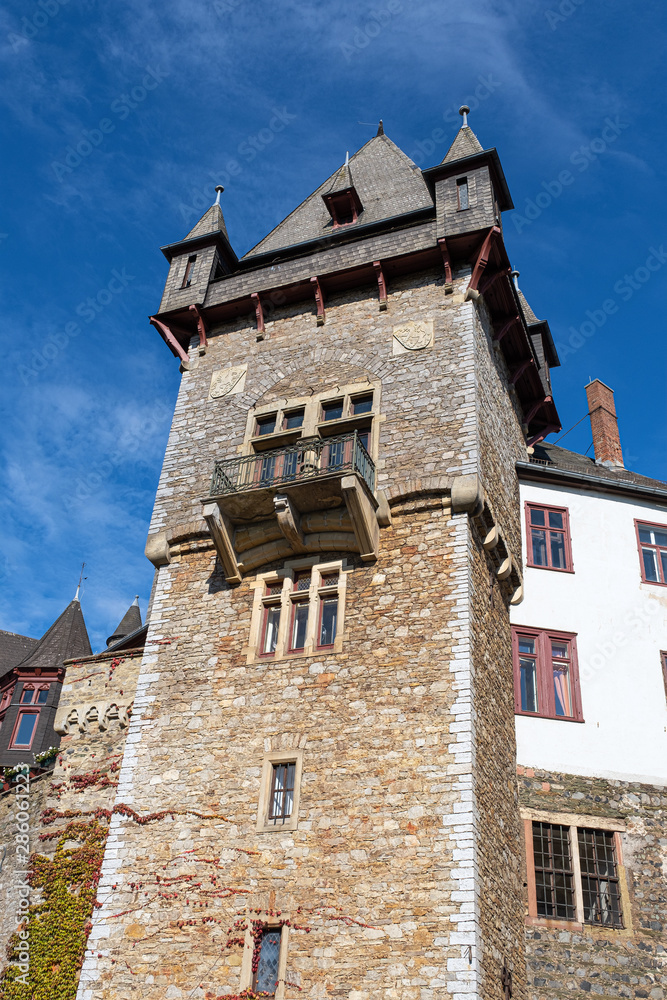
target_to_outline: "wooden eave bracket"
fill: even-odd
[[[547,395],[541,399],[535,400],[527,411],[525,412],[524,419],[525,424],[528,426],[533,418],[541,408],[548,404],[553,403],[552,397]]]
[[[200,306],[196,304],[189,305],[189,310],[195,314],[199,336],[199,342],[198,351],[200,356],[203,356],[206,352],[208,346],[207,337],[208,329]]]
[[[439,238],[437,242],[441,252],[445,275],[445,294],[449,294],[453,293],[453,283],[451,263],[451,259],[445,238]]]
[[[260,341],[264,340],[265,332],[265,322],[262,302],[259,293],[254,292],[250,295],[255,308],[256,328],[257,333],[256,340]]]
[[[493,246],[497,239],[502,237],[501,231],[499,227],[495,226],[489,230],[478,253],[469,284],[466,292],[477,292],[481,293],[479,286],[482,276],[489,261]]]
[[[320,326],[324,325],[325,319],[324,299],[318,276],[315,276],[310,278],[311,285],[313,286],[317,311],[317,325]]]
[[[279,528],[294,553],[303,553],[307,551],[301,531],[300,515],[287,495],[274,495],[273,503],[277,518]]]
[[[535,365],[532,357],[520,363],[510,374],[509,379],[510,384],[515,385],[521,376],[530,368]]]
[[[373,265],[376,275],[378,284],[379,304],[380,311],[386,311],[388,303],[386,282],[382,266],[380,261],[374,261]]]
[[[508,267],[506,268],[500,268],[493,272],[485,271],[480,281],[479,290],[483,296],[493,284],[500,278],[509,277],[511,273],[511,269]]]
[[[551,433],[561,430],[561,426],[558,424],[549,424],[540,432],[527,439],[527,445],[531,447],[542,440]]]
[[[379,541],[379,527],[374,505],[356,475],[347,475],[341,479],[341,488],[352,524],[359,549],[361,559],[366,562],[376,561],[378,557]]]
[[[493,342],[499,342],[507,334],[516,323],[520,323],[520,316],[517,314],[509,318],[505,321],[494,325]]]
[[[181,363],[183,370],[189,370],[190,366],[189,357],[187,353],[176,338],[169,326],[154,316],[150,316],[149,321],[158,331],[165,341],[177,355],[181,359]]]
[[[242,579],[241,567],[237,559],[233,541],[234,535],[234,527],[225,513],[221,511],[217,503],[213,502],[204,503],[203,516],[208,526],[217,553],[223,568],[226,581],[231,584],[239,584]]]

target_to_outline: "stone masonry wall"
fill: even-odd
[[[664,787],[544,772],[519,766],[518,779],[521,805],[529,809],[594,817],[616,818],[627,828],[622,834],[621,878],[627,883],[630,912],[624,907],[624,929],[612,929],[577,924],[570,929],[565,921],[527,920],[526,943],[530,1000],[554,1000],[575,995],[661,999],[667,996],[667,791]]]

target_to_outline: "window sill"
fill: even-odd
[[[519,716],[536,719],[542,719],[550,721],[554,721],[563,722],[584,724],[586,719],[561,716],[551,716],[537,713],[533,713],[515,709],[514,716]]]
[[[298,820],[290,820],[290,822],[281,825],[265,824],[258,824],[256,828],[256,833],[292,833],[298,829]]]
[[[555,572],[561,573],[565,573],[574,574],[574,568],[563,568],[547,566],[540,565],[527,562],[526,565],[527,568],[533,568]]]
[[[318,433],[320,437],[324,437],[331,436],[351,431],[370,428],[375,415],[372,411],[355,416],[350,416],[328,421],[319,422],[317,426]]]
[[[641,582],[649,586],[667,587],[667,582],[648,580],[642,578]]]
[[[258,452],[289,445],[297,442],[302,435],[303,428],[296,428],[259,436],[255,436],[250,439],[250,443],[255,452]]]

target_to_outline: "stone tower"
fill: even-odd
[[[81,1000],[234,996],[265,992],[285,998],[525,997],[522,876],[516,781],[509,605],[522,599],[518,484],[514,467],[529,443],[558,427],[540,336],[516,291],[502,235],[501,213],[513,206],[499,160],[464,124],[442,164],[421,172],[381,130],[249,253],[237,260],[217,202],[183,240],[163,248],[170,269],[160,311],[151,320],[180,361],[183,374],[146,549],[157,570],[152,610],[91,931],[78,994]]]

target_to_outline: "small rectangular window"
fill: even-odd
[[[280,763],[274,763],[273,768],[268,819],[271,824],[283,824],[292,816],[294,800],[296,761]]]
[[[578,829],[578,840],[583,900],[584,922],[622,928],[619,883],[617,871],[613,833],[606,830]]]
[[[189,257],[188,258],[181,288],[188,288],[191,284],[193,268],[197,258],[195,254]]]
[[[336,637],[338,612],[338,596],[323,598],[321,602],[320,615],[320,623],[318,645],[320,647],[333,645]]]
[[[534,868],[538,916],[557,919],[571,920],[575,918],[574,893],[574,874],[570,849],[569,828],[565,826],[534,822],[532,827],[533,831],[533,846]]]
[[[294,602],[292,614],[292,624],[290,650],[302,650],[305,646],[307,632],[309,605],[307,601]]]
[[[667,585],[667,525],[650,524],[635,521],[640,555],[641,577],[643,582]]]
[[[276,648],[280,623],[281,607],[280,603],[273,604],[265,604],[262,632],[261,651],[261,655],[265,656],[274,655]]]
[[[304,409],[293,411],[284,415],[283,422],[283,429],[296,429],[302,427],[304,418]]]
[[[13,739],[11,743],[11,748],[29,748],[32,742],[35,730],[39,716],[39,712],[20,712],[18,716],[17,723]]]
[[[28,687],[24,687],[24,688],[21,694],[20,703],[23,704],[28,704],[32,703],[35,692],[34,688],[32,686]]]
[[[323,420],[328,421],[342,418],[344,409],[344,400],[342,399],[324,402],[322,405]]]
[[[268,415],[265,415],[257,418],[256,423],[256,436],[261,436],[274,433],[276,426],[276,413]]]
[[[526,509],[527,553],[527,565],[547,569],[566,571],[573,571],[569,526],[568,508],[553,508],[527,502]]]
[[[583,721],[576,651],[576,637],[572,634],[512,626],[515,694],[515,713],[533,715],[544,718]]]
[[[262,931],[261,938],[255,944],[255,952],[253,956],[253,973],[252,988],[255,993],[261,993],[274,996],[278,986],[278,974],[281,944],[281,928],[266,928]]]
[[[469,196],[468,181],[467,177],[457,179],[458,206],[459,210],[464,210],[469,208]]]
[[[369,394],[363,396],[357,397],[352,400],[352,411],[353,415],[360,415],[366,413],[371,412],[373,408],[373,394]]]
[[[45,704],[48,698],[48,688],[42,687],[38,692],[36,703],[37,704],[41,705]]]

